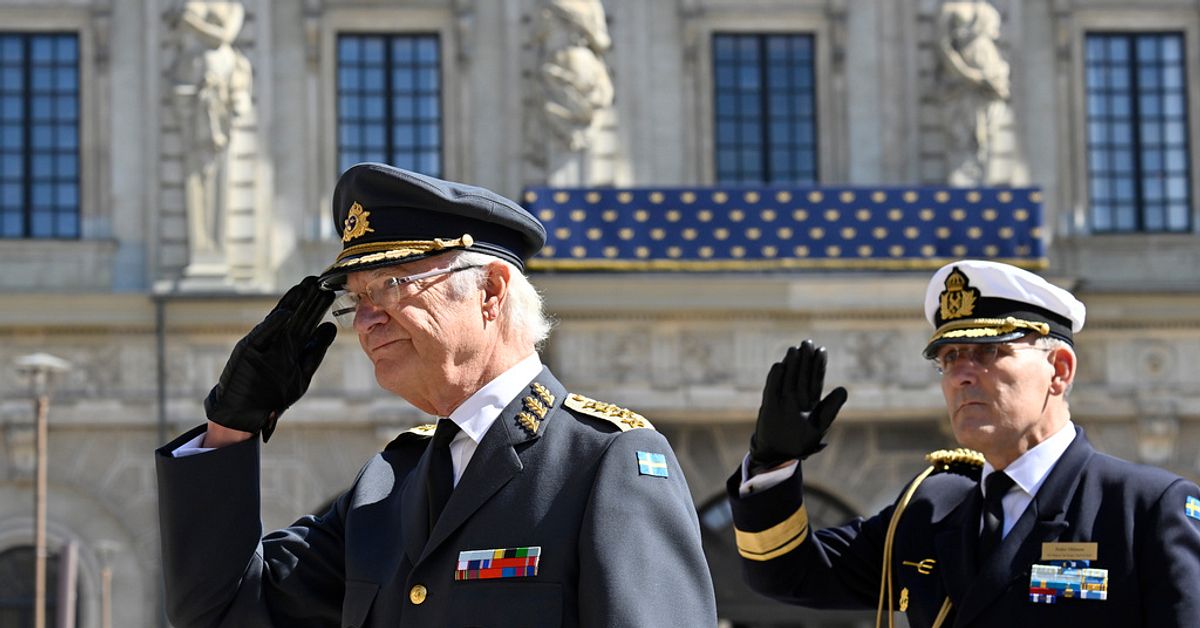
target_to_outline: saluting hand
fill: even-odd
[[[264,320],[236,344],[216,385],[205,400],[205,408],[208,419],[220,425],[245,432],[262,433],[263,441],[269,440],[279,416],[305,393],[315,372],[336,335],[336,325],[327,322],[317,326],[335,297],[333,292],[321,289],[315,276],[309,276],[288,291]]]
[[[827,360],[825,347],[815,347],[811,340],[805,340],[800,346],[790,348],[784,358],[772,366],[767,377],[754,435],[751,440],[750,452],[751,460],[757,467],[770,468],[792,459],[803,459],[825,447],[822,439],[847,398],[847,391],[842,387],[835,388],[822,400],[821,395]]]

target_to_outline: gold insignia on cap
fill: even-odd
[[[608,421],[616,425],[623,431],[641,428],[654,429],[652,424],[640,414],[615,405],[599,401],[577,394],[570,394],[564,403],[566,407],[588,415]]]
[[[375,231],[369,225],[368,219],[370,212],[366,211],[360,203],[354,202],[351,206],[349,213],[344,222],[342,236],[343,242],[349,242],[368,233]]]
[[[972,314],[976,299],[980,296],[978,289],[969,286],[969,279],[956,266],[945,280],[945,289],[940,295],[940,316],[943,320],[947,320],[966,317]]]

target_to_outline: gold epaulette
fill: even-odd
[[[399,434],[385,448],[385,450],[390,450],[406,442],[414,443],[432,438],[436,429],[436,424],[421,424],[413,427]]]
[[[572,393],[567,396],[563,405],[571,409],[612,423],[620,428],[622,432],[640,428],[654,429],[653,425],[644,417],[636,412],[607,403],[598,401],[584,396]]]
[[[963,448],[958,448],[950,450],[937,450],[926,455],[925,459],[935,468],[935,472],[950,471],[964,471],[969,472],[981,470],[985,461],[983,454],[974,450]]]
[[[436,424],[423,424],[412,427],[404,433],[413,434],[424,437],[432,437],[436,430]]]

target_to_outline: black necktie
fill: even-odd
[[[430,445],[430,463],[426,486],[429,499],[429,529],[432,530],[447,502],[454,487],[454,474],[449,445],[460,429],[451,419],[439,419],[438,425]]]
[[[986,488],[983,509],[983,525],[979,540],[977,555],[977,566],[981,566],[1001,542],[1003,537],[1004,515],[1002,504],[1002,499],[1015,483],[1004,471],[993,471],[985,480]]]

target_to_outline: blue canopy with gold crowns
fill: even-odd
[[[531,187],[523,194],[523,205],[544,223],[548,234],[546,247],[527,264],[533,270],[678,271],[744,271],[800,269],[929,269],[965,257],[996,260],[1028,268],[1046,267],[1040,190],[1034,188],[972,189],[917,187],[821,187],[578,189]]]

